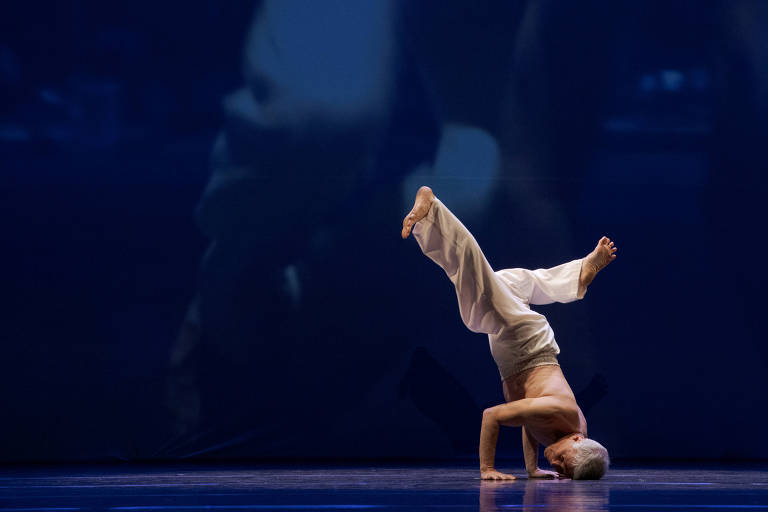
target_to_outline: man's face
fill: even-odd
[[[569,478],[573,477],[574,444],[584,439],[580,434],[575,434],[561,439],[549,446],[544,451],[544,455],[548,460],[553,469],[561,475]]]

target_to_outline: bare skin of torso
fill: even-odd
[[[547,397],[551,398],[555,407],[554,413],[546,416],[534,416],[526,420],[523,426],[539,443],[546,446],[554,443],[568,434],[577,433],[587,436],[587,424],[583,414],[576,402],[574,395],[561,370],[560,366],[554,365],[537,366],[504,380],[503,385],[504,396],[508,403],[527,398],[536,398]]]

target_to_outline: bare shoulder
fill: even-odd
[[[550,444],[563,435],[572,432],[585,432],[586,426],[583,417],[575,400],[560,396],[546,396],[533,399],[531,406],[527,412],[524,423],[526,427],[530,429],[535,437],[545,445]]]

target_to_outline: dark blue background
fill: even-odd
[[[606,445],[614,457],[768,458],[764,384],[768,353],[761,327],[766,279],[762,263],[768,111],[768,5],[759,1],[503,1],[293,0],[106,3],[89,1],[6,5],[0,18],[0,196],[3,209],[2,397],[2,461],[215,457],[474,457],[481,409],[504,400],[485,338],[462,327],[450,283],[411,240],[399,240],[400,223],[418,186],[427,183],[475,234],[493,267],[547,267],[585,255],[603,233],[617,241],[620,258],[594,282],[584,302],[543,307],[562,349],[561,364],[589,420],[590,435]],[[500,454],[519,458],[519,433],[503,431]]]

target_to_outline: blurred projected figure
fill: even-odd
[[[462,320],[471,331],[489,334],[491,352],[500,372],[507,403],[484,410],[480,439],[480,462],[482,478],[492,480],[514,479],[513,476],[496,471],[494,464],[499,425],[522,426],[525,465],[530,478],[548,478],[563,476],[575,479],[597,479],[603,476],[609,464],[607,449],[588,437],[586,421],[558,364],[559,348],[545,316],[531,310],[529,304],[567,303],[582,298],[595,276],[616,257],[614,244],[606,236],[600,239],[595,249],[585,257],[546,270],[507,269],[495,272],[488,263],[473,236],[427,187],[422,187],[417,194],[414,207],[403,221],[402,237],[407,238],[411,231],[425,254],[443,268],[455,286]],[[538,445],[547,445],[544,454],[556,472],[543,470],[538,467]]]
[[[568,244],[568,219],[545,185],[552,182],[532,155],[550,153],[541,143],[552,139],[554,127],[568,126],[563,117],[589,125],[590,101],[571,102],[579,109],[546,108],[554,100],[542,83],[564,84],[564,90],[597,91],[598,87],[573,88],[574,83],[596,76],[576,66],[569,80],[549,80],[549,71],[538,67],[555,53],[569,62],[580,62],[596,52],[559,55],[568,45],[541,45],[550,38],[535,35],[541,26],[580,42],[580,25],[567,13],[586,9],[555,2],[431,0],[410,3],[397,0],[262,0],[244,43],[243,86],[224,99],[224,126],[212,150],[211,177],[198,207],[199,224],[211,243],[202,262],[197,292],[172,352],[167,401],[175,422],[174,433],[158,455],[365,455],[389,454],[402,445],[400,431],[415,435],[412,417],[421,414],[440,426],[455,447],[475,436],[431,411],[445,409],[433,398],[428,406],[413,406],[393,395],[409,361],[432,361],[424,351],[413,357],[413,347],[424,339],[388,319],[408,311],[396,294],[409,280],[391,261],[398,261],[397,251],[408,251],[397,239],[379,236],[401,216],[401,206],[392,197],[411,198],[419,183],[438,184],[459,216],[482,220],[499,202],[520,208],[524,227],[558,244]],[[445,452],[425,426],[417,443],[425,456]],[[306,401],[305,407],[314,407],[311,436],[302,423],[308,412],[291,404],[310,393],[324,399]],[[427,368],[465,369],[466,358],[454,364],[450,354],[438,354]],[[379,417],[382,409],[401,411],[387,416],[392,424],[347,421],[346,417]],[[588,130],[576,129],[559,139],[582,149]],[[567,156],[569,172],[581,161],[568,151],[553,151]],[[409,385],[411,396],[432,396]],[[363,247],[367,258],[345,248]],[[364,278],[376,267],[376,282]],[[469,381],[456,377],[457,388]],[[404,178],[415,168],[417,178]],[[511,74],[526,83],[512,83]]]
[[[211,161],[212,175],[198,206],[198,221],[204,233],[212,242],[202,261],[198,289],[172,353],[167,400],[176,423],[173,436],[159,455],[218,454],[287,455],[323,449],[330,455],[333,441],[322,438],[339,429],[323,421],[344,421],[340,414],[355,406],[401,354],[382,361],[382,352],[370,348],[375,343],[405,338],[387,334],[386,320],[357,313],[355,302],[345,298],[360,296],[361,282],[349,269],[354,267],[353,258],[333,249],[348,245],[348,226],[357,222],[373,225],[388,217],[379,207],[373,215],[357,207],[357,200],[373,204],[364,193],[391,114],[394,78],[393,0],[349,1],[266,0],[260,3],[245,41],[243,65],[245,84],[223,100],[224,126],[214,145]],[[296,419],[292,399],[310,391],[324,399],[311,402],[326,413],[314,421],[312,437]],[[360,343],[360,333],[366,327],[380,334],[382,339]],[[379,192],[390,196],[397,193],[394,183],[377,186]],[[388,253],[372,239],[366,246],[374,253]],[[340,309],[343,304],[346,318],[328,314],[330,308]],[[361,211],[358,221],[346,217],[348,210]],[[393,204],[389,216],[397,219],[399,205]],[[368,383],[349,387],[347,381]]]

